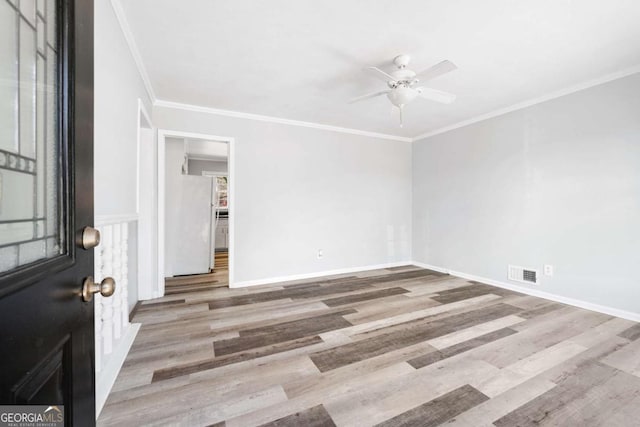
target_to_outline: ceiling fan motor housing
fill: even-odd
[[[408,69],[399,69],[390,73],[391,77],[392,75],[396,81],[402,81],[411,82],[415,76],[417,74],[413,71]]]
[[[402,86],[409,87],[418,82],[419,81],[415,79],[416,73],[411,70],[406,68],[409,63],[411,59],[409,55],[404,54],[396,57],[392,60],[398,69],[391,72],[390,75],[395,79],[388,83],[389,87],[393,89]]]

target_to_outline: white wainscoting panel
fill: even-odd
[[[94,251],[94,281],[99,282],[106,277],[112,277],[116,282],[116,289],[112,297],[103,297],[99,294],[94,295],[95,325],[96,401],[96,417],[99,415],[141,325],[129,323],[128,299],[129,249],[130,242],[129,225],[138,221],[136,215],[109,216],[95,217],[95,227],[101,232],[101,243]]]

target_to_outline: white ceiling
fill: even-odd
[[[630,68],[640,64],[640,2],[636,0],[375,0],[269,0],[121,0],[136,43],[158,99],[209,107],[411,137]],[[382,97],[351,105],[346,103],[350,98],[383,88],[385,84],[361,72],[364,66],[390,67],[392,58],[401,53],[411,54],[416,72],[447,58],[459,66],[458,70],[432,81],[429,86],[457,94],[458,100],[450,106],[417,99],[405,108],[405,128],[399,128],[397,115],[392,115],[389,101]]]

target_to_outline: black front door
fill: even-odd
[[[0,405],[51,405],[50,411],[64,413],[65,425],[88,426],[95,424],[94,382],[94,317],[93,302],[85,302],[82,297],[83,280],[93,273],[93,252],[81,247],[82,229],[93,224],[93,0],[0,0]]]

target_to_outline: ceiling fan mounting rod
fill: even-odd
[[[410,55],[405,54],[401,54],[401,55],[396,56],[393,61],[396,66],[400,69],[404,69],[409,63],[411,59]]]

